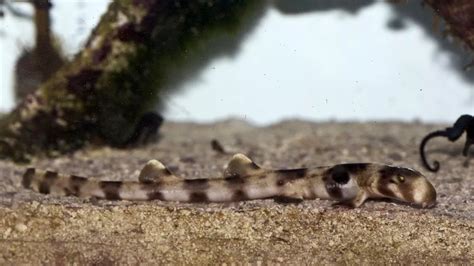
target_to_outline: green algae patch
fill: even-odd
[[[265,7],[262,1],[223,1],[219,0],[207,1],[135,1],[122,0],[112,2],[96,28],[91,34],[83,50],[38,89],[36,93],[27,97],[11,114],[0,121],[0,158],[28,161],[34,154],[52,155],[73,151],[91,142],[119,146],[130,137],[143,113],[160,107],[164,89],[172,91],[177,88],[176,84],[169,84],[174,71],[179,71],[188,64],[194,64],[193,58],[199,55],[199,50],[214,39],[224,35],[237,36],[233,40],[238,43],[249,29],[248,20],[255,20]]]

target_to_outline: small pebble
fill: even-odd
[[[27,230],[27,226],[25,224],[21,223],[15,225],[15,230],[19,232],[23,232]]]
[[[7,228],[5,232],[4,233],[4,237],[8,237],[10,234],[12,230],[11,228]]]
[[[39,202],[35,201],[34,200],[31,204],[31,206],[34,210],[35,209],[39,206]]]

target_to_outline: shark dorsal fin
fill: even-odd
[[[151,182],[157,182],[165,180],[176,179],[177,177],[173,175],[174,174],[159,161],[157,160],[151,160],[147,162],[147,163],[143,168],[140,173],[138,178],[140,182],[146,183]]]
[[[241,153],[236,153],[232,158],[224,172],[224,176],[242,176],[240,177],[261,173],[263,169],[261,168],[256,164],[249,158]]]

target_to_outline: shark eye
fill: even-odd
[[[405,178],[404,176],[395,176],[391,178],[389,182],[395,184],[397,184],[404,183],[406,179]]]

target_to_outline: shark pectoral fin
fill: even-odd
[[[350,207],[355,208],[359,207],[367,200],[368,196],[368,195],[365,191],[361,190],[362,191],[359,191],[357,195],[352,199],[345,202],[346,205]]]
[[[273,198],[276,203],[287,204],[297,204],[302,202],[304,198],[300,197],[282,196],[276,196]]]
[[[147,162],[147,163],[140,172],[138,180],[143,183],[155,182],[159,182],[164,180],[177,179],[179,178],[174,175],[173,175],[171,171],[163,165],[160,161],[156,160],[151,160]]]
[[[273,197],[274,201],[278,203],[294,203],[292,204],[301,203],[304,199],[304,198],[301,190],[294,186],[290,183],[287,183],[286,186],[280,195]]]
[[[245,155],[239,153],[234,155],[224,172],[224,176],[246,176],[258,174],[263,172],[263,169],[261,168]]]
[[[357,195],[354,198],[347,200],[340,201],[333,204],[332,205],[332,206],[339,207],[343,207],[356,208],[361,206],[365,201],[368,197],[368,194],[364,191],[359,191]]]

